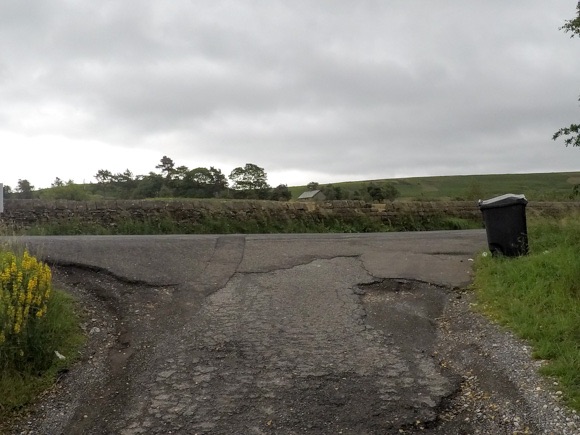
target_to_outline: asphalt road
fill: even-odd
[[[64,378],[62,384],[19,431],[32,433],[97,434],[181,433],[185,434],[340,433],[344,434],[419,433],[475,433],[467,420],[440,419],[443,413],[455,416],[450,399],[457,395],[466,376],[443,360],[441,321],[451,300],[460,299],[471,278],[472,257],[487,246],[484,231],[467,231],[365,234],[142,236],[24,237],[17,240],[54,266],[56,284],[80,297],[86,313],[85,327],[91,339],[81,363]]]

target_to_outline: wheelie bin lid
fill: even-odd
[[[524,194],[515,194],[510,193],[492,198],[485,200],[479,200],[479,205],[480,209],[494,208],[503,207],[509,206],[517,204],[527,204],[528,202]]]

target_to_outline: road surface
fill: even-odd
[[[470,298],[464,290],[471,280],[473,257],[487,246],[484,231],[465,231],[365,234],[28,237],[18,239],[54,267],[56,284],[79,297],[85,313],[84,325],[90,341],[81,361],[28,420],[19,424],[18,433],[111,434],[296,434],[300,433],[369,434],[410,433],[495,433],[512,433],[514,425],[498,426],[488,410],[476,418],[486,399],[468,403],[465,397],[488,391],[498,400],[513,402],[513,413],[518,413],[517,393],[501,375],[488,376],[494,369],[473,343],[464,343],[463,330],[457,304]],[[483,379],[477,393],[469,379]]]

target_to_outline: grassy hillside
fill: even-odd
[[[529,200],[563,200],[570,199],[574,185],[580,184],[580,172],[568,172],[564,173],[505,174],[478,175],[422,177],[359,181],[353,182],[333,183],[333,185],[349,191],[364,190],[369,183],[381,184],[387,182],[394,183],[401,194],[400,199],[426,199],[464,199],[469,200],[482,198],[483,199],[506,193],[525,194]],[[305,186],[289,187],[293,198],[297,198],[303,191],[307,190]]]
[[[506,174],[448,176],[418,177],[357,181],[333,183],[333,189],[328,188],[329,185],[321,185],[321,188],[327,187],[328,198],[335,198],[372,200],[366,188],[372,183],[381,188],[386,183],[394,184],[399,193],[399,201],[418,200],[470,200],[485,199],[506,193],[523,194],[531,201],[570,200],[575,185],[580,185],[580,172],[563,172],[557,173]],[[32,192],[31,198],[82,200],[105,198],[112,199],[127,199],[183,197],[214,197],[211,193],[205,194],[195,191],[178,192],[165,186],[159,191],[147,191],[147,180],[133,180],[129,182],[79,185],[74,184],[50,188]],[[307,190],[307,186],[294,186],[288,188],[294,200]],[[238,198],[238,192],[227,189],[219,193],[219,198]],[[248,198],[271,199],[274,189],[264,197],[260,195],[248,196]],[[20,194],[13,197],[25,197]],[[340,196],[335,192],[340,190]],[[578,195],[573,199],[580,199]]]

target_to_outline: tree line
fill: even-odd
[[[84,184],[77,184],[72,180],[64,181],[57,176],[50,188],[37,190],[27,179],[20,179],[14,191],[10,186],[4,186],[5,198],[30,199],[36,198],[51,199],[84,200],[100,198],[131,199],[160,198],[211,198],[254,199],[284,201],[292,200],[292,194],[285,183],[272,188],[268,183],[265,169],[255,164],[248,163],[243,166],[234,168],[228,176],[215,166],[191,168],[176,165],[173,159],[164,155],[156,166],[157,172],[152,171],[145,175],[136,175],[129,169],[116,173],[106,169],[100,169],[94,176],[96,183]],[[317,182],[312,182],[307,185],[307,190],[321,190],[327,200],[335,200],[350,199],[381,202],[392,201],[400,195],[393,183],[370,183],[357,189],[351,189],[331,184],[321,185]]]
[[[99,170],[95,176],[96,181],[103,195],[124,198],[185,197],[192,198],[221,198],[286,200],[291,199],[291,195],[286,185],[282,184],[273,189],[268,183],[265,169],[255,164],[249,163],[242,167],[237,167],[226,177],[220,169],[213,167],[199,167],[191,169],[185,166],[177,166],[171,158],[164,156],[155,168],[160,172],[152,172],[143,176],[134,176],[129,169],[122,173],[114,174],[107,170]]]
[[[237,167],[226,177],[221,170],[212,166],[208,168],[200,167],[191,169],[185,166],[177,166],[169,156],[163,156],[156,168],[158,172],[151,171],[146,175],[135,175],[128,169],[120,173],[114,173],[106,169],[100,169],[94,176],[96,183],[79,185],[70,180],[66,182],[57,177],[48,190],[36,191],[27,179],[19,180],[14,192],[10,186],[4,186],[4,193],[7,198],[11,197],[25,199],[40,197],[51,199],[64,199],[81,200],[96,196],[107,198],[135,199],[174,197],[207,198],[263,199],[268,200],[291,200],[291,193],[285,183],[273,188],[268,184],[265,169],[255,164],[249,163],[242,167]]]

